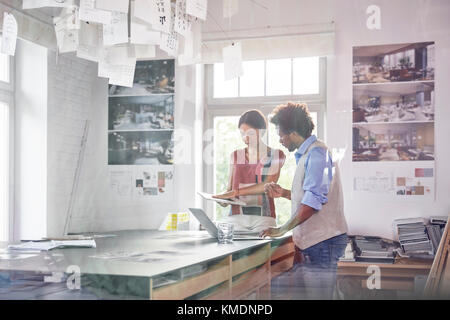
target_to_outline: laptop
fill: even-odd
[[[218,230],[216,226],[206,214],[202,209],[194,208],[189,208],[189,210],[197,219],[204,227],[206,230],[212,237],[217,238],[218,236]],[[268,240],[260,237],[258,232],[241,231],[243,232],[235,231],[234,233],[233,240]]]

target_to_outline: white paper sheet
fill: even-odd
[[[136,44],[135,46],[134,44],[135,55],[136,59],[145,59],[154,58],[156,55],[156,46],[154,45],[142,45]]]
[[[78,18],[78,7],[73,6],[65,8],[61,13],[60,16],[53,19],[55,26],[55,30],[58,48],[58,51],[61,53],[71,52],[76,51],[79,43],[78,32],[80,28],[80,22]]]
[[[126,43],[128,42],[128,17],[127,13],[113,12],[112,15],[111,24],[107,24],[103,25],[103,43],[105,46],[109,46],[117,44]]]
[[[207,0],[186,0],[186,13],[199,18],[203,20],[206,20],[207,14]]]
[[[131,6],[131,18],[130,29],[131,27],[130,34],[130,42],[134,44],[151,45],[159,45],[161,41],[160,31],[151,30],[150,25],[145,22],[141,19],[134,17],[134,13],[136,9],[136,3],[132,1]]]
[[[79,15],[80,20],[87,21],[104,24],[110,24],[112,17],[112,12],[104,10],[96,9],[95,6],[95,0],[80,0],[80,4]]]
[[[179,40],[179,55],[177,61],[178,66],[182,66],[195,64],[201,62],[201,50],[202,42],[201,27],[202,23],[199,21],[193,21],[192,26],[192,30]]]
[[[111,11],[124,13],[128,13],[129,5],[129,0],[96,0],[96,1],[95,5],[97,9],[99,9]]]
[[[103,77],[110,78],[109,83],[123,86],[132,87],[133,83],[134,75],[134,71],[136,63],[136,59],[134,56],[134,48],[127,45],[128,46],[116,46],[105,49],[105,55],[103,60],[99,61],[98,70],[98,76]]]
[[[175,57],[177,56],[178,46],[178,37],[177,33],[174,32],[170,34],[162,33],[161,36],[161,40],[160,49],[164,51],[171,56]]]
[[[239,10],[239,5],[238,0],[223,0],[223,17],[225,18],[229,18],[236,14]]]
[[[10,56],[14,56],[16,47],[18,27],[17,26],[17,21],[13,15],[6,12],[4,12],[3,23],[3,28],[1,48],[1,52]]]
[[[223,48],[224,71],[225,77],[225,81],[231,80],[235,78],[243,75],[242,56],[242,51],[241,44],[238,42],[231,45]]]
[[[155,14],[154,12],[155,8],[153,4],[153,0],[133,0],[135,1],[131,1],[131,11],[132,17],[136,17],[144,22],[151,24],[154,19],[152,18],[156,15]]]
[[[122,197],[131,197],[132,193],[132,171],[126,170],[109,171],[110,186],[115,195]],[[100,63],[99,66],[100,69]]]
[[[134,7],[135,10],[132,13],[135,17],[144,21],[151,24],[152,29],[159,31],[166,32],[166,33],[170,32],[171,18],[171,9],[170,0],[135,0]]]
[[[79,40],[79,44],[77,50],[77,57],[92,61],[98,62],[102,59],[104,54],[104,50],[103,46],[101,26],[93,24],[89,24],[83,21],[80,25]]]
[[[130,50],[130,46],[114,46],[105,49],[105,56],[104,61],[109,64],[116,65],[128,64],[128,60],[135,58],[134,53],[134,51]]]
[[[191,31],[192,17],[186,13],[186,0],[177,0],[176,2],[175,19],[174,28],[176,32],[184,36]]]
[[[23,0],[23,4],[22,8],[25,9],[29,9],[45,7],[66,7],[73,6],[74,4],[74,0]]]

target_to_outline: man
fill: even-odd
[[[293,239],[298,256],[302,256],[302,261],[293,268],[288,277],[292,277],[285,283],[292,287],[296,283],[310,291],[319,287],[323,289],[315,292],[315,298],[332,298],[338,259],[344,252],[347,242],[347,226],[343,211],[343,199],[342,190],[338,168],[333,163],[328,147],[313,134],[314,124],[311,118],[306,104],[302,104],[289,102],[285,105],[280,105],[273,111],[270,121],[276,125],[280,139],[280,143],[291,152],[295,151],[297,166],[293,179],[291,190],[287,190],[275,183],[265,184],[265,191],[271,198],[283,197],[291,200],[291,218],[282,226],[269,228],[262,231],[259,236],[277,237],[293,229]],[[306,292],[307,297],[312,297]]]

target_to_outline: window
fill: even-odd
[[[304,96],[317,96],[321,94],[319,76],[321,74],[319,57],[303,57],[299,58],[247,61],[243,61],[243,68],[244,72],[243,76],[227,81],[224,80],[224,63],[215,63],[210,69],[210,77],[214,80],[210,83],[210,102],[215,103],[222,101],[223,102],[231,98],[243,98],[250,99],[256,97]]]
[[[12,204],[10,201],[12,193],[10,189],[10,185],[13,177],[12,172],[12,154],[11,150],[13,150],[11,141],[13,140],[11,134],[13,131],[12,103],[14,94],[12,76],[10,72],[12,69],[12,58],[4,54],[0,54],[0,241],[7,241],[11,240],[11,235],[10,230],[12,226],[11,221]]]
[[[7,241],[9,232],[9,170],[9,118],[8,105],[4,103],[0,102],[0,241]]]
[[[214,157],[213,165],[205,164],[206,190],[212,193],[221,193],[226,191],[229,182],[230,156],[234,150],[245,147],[237,127],[239,118],[242,113],[250,109],[256,108],[262,111],[267,117],[278,104],[288,101],[303,101],[307,103],[316,127],[313,133],[324,140],[324,120],[326,100],[325,86],[326,80],[326,59],[317,57],[250,61],[243,62],[244,76],[229,82],[224,81],[224,72],[222,63],[207,66],[206,76],[214,81],[205,81],[208,86],[208,114],[205,129],[213,129]],[[280,149],[286,154],[286,161],[282,169],[278,183],[285,188],[291,188],[293,170],[296,166],[294,154],[287,151],[279,142],[279,138],[274,125],[269,124],[268,131],[268,143],[270,147]],[[286,199],[275,199],[278,224],[282,224],[290,218],[290,202]],[[228,215],[231,207],[223,207],[215,203],[207,202],[207,211],[214,212],[214,219],[220,219]]]

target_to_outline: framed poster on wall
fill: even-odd
[[[353,191],[359,195],[381,196],[398,199],[434,199],[435,190],[435,139],[434,135],[435,105],[435,83],[434,79],[435,69],[435,42],[410,43],[353,47],[353,88],[352,151]]]

